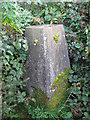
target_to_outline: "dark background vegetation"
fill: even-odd
[[[89,41],[89,36],[90,38],[89,32],[90,28],[89,21],[89,2],[75,3],[71,3],[67,2],[63,3],[27,3],[29,2],[21,3],[7,3],[9,2],[3,3],[2,1],[2,28],[1,32],[2,40],[1,39],[2,45],[1,49],[2,51],[2,81],[3,85],[2,89],[3,103],[3,118],[13,118],[17,119],[22,118],[26,118],[28,117],[33,119],[36,118],[42,118],[42,119],[46,118],[57,119],[57,118],[64,119],[66,118],[82,120],[83,119],[89,119],[90,106],[89,95],[90,86],[89,79],[89,55],[90,50]],[[69,84],[69,86],[65,100],[58,105],[56,109],[52,111],[46,107],[37,105],[34,98],[31,98],[31,97],[27,95],[25,88],[25,79],[23,82],[23,75],[27,66],[25,63],[27,55],[27,49],[28,51],[27,42],[24,34],[25,30],[25,27],[29,25],[39,25],[44,24],[63,24],[65,29],[66,38],[68,45],[69,56],[70,60],[71,68],[68,78]]]

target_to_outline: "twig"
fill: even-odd
[[[58,112],[62,112],[61,111],[65,106],[68,100],[73,92],[75,88],[73,88],[67,99],[62,107]]]

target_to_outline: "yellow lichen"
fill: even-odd
[[[38,41],[36,38],[34,41],[34,45],[37,45]]]
[[[56,33],[53,37],[53,39],[54,39],[57,44],[59,40],[59,38],[57,34]]]

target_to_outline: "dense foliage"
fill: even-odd
[[[22,17],[20,13],[22,12],[22,8],[20,8],[17,4],[9,3],[2,3],[3,8],[2,11],[3,12],[2,17],[2,29],[1,33],[2,37],[2,60],[3,64],[2,69],[2,80],[3,86],[2,90],[3,98],[3,116],[7,117],[11,116],[15,116],[15,109],[14,109],[17,105],[19,103],[23,102],[26,94],[24,91],[24,85],[22,80],[23,78],[23,74],[25,70],[23,66],[26,59],[27,53],[27,43],[26,39],[21,35],[23,34],[22,32],[21,25],[22,27],[21,21],[22,23]]]
[[[34,118],[57,118],[59,117],[63,119],[66,118],[72,118],[76,120],[76,119],[89,118],[90,106],[89,99],[89,88],[90,90],[89,81],[89,51],[90,53],[89,46],[89,34],[88,30],[90,30],[88,14],[88,11],[89,3],[35,3],[31,2],[33,3],[18,3],[20,4],[14,3],[2,3],[2,12],[3,10],[2,19],[2,29],[1,33],[2,37],[2,56],[3,64],[2,69],[3,69],[2,73],[3,91],[2,89],[3,97],[3,116],[6,117],[17,117],[21,116],[19,112],[20,111],[19,105],[23,105],[24,110],[23,112],[21,109],[22,113],[22,117],[26,117],[26,116]],[[71,66],[71,70],[69,75],[68,78],[70,85],[68,89],[68,96],[69,96],[65,103],[60,103],[56,109],[56,110],[52,111],[48,110],[49,109],[43,107],[39,107],[36,103],[34,98],[29,98],[31,97],[26,96],[26,93],[24,89],[24,85],[25,85],[22,80],[23,78],[24,68],[24,64],[26,59],[27,53],[27,44],[26,40],[24,36],[25,26],[36,24],[34,25],[41,24],[61,24],[59,23],[63,23],[65,29],[66,37],[68,45],[69,54]]]

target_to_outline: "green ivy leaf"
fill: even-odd
[[[44,17],[45,21],[49,22],[51,20],[51,16],[49,15],[47,15]]]
[[[75,47],[79,49],[81,47],[79,43],[75,44]]]
[[[19,49],[17,50],[21,49],[21,43],[17,43],[16,45],[16,49]]]
[[[86,112],[84,112],[85,117],[88,118],[89,116],[90,115]]]
[[[70,73],[73,74],[75,72],[72,70],[70,70]]]
[[[6,52],[9,53],[11,55],[13,55],[13,53],[9,50]]]
[[[72,113],[70,112],[67,113],[67,118],[72,118]]]
[[[56,18],[51,19],[54,21],[55,21],[59,20]]]

